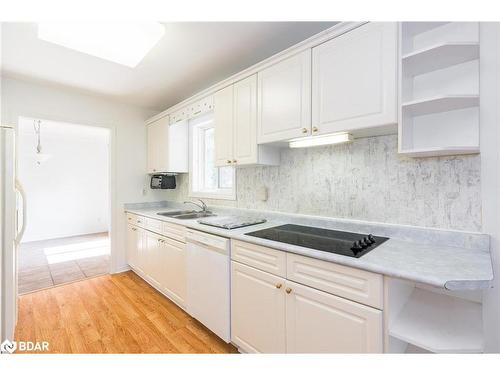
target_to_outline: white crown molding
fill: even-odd
[[[146,120],[146,124],[153,122],[201,99],[216,92],[221,89],[256,73],[278,62],[307,49],[312,48],[329,40],[339,36],[360,26],[368,22],[342,22],[335,25],[276,54],[255,64],[250,67],[235,74],[221,81],[174,105],[152,117]]]

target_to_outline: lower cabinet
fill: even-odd
[[[246,352],[257,353],[286,353],[285,321],[285,295],[283,291],[285,287],[285,279],[273,275],[233,261],[231,265],[231,323],[232,341]]]
[[[382,311],[311,287],[305,286],[240,263],[232,260],[231,320],[232,340],[243,352],[256,353],[383,353],[383,330]]]
[[[127,260],[129,265],[151,284],[162,292],[179,305],[185,307],[186,291],[186,244],[182,242],[175,240],[129,224],[127,227]]]
[[[126,245],[127,251],[127,261],[130,266],[135,269],[143,272],[144,264],[145,240],[145,231],[141,228],[134,225],[127,225],[127,241]]]
[[[286,303],[286,347],[288,353],[383,353],[382,340],[382,311],[327,293],[287,280],[285,292],[287,294]]]
[[[138,248],[139,228],[132,225],[127,225],[127,237],[126,241],[127,257],[127,261],[129,265],[133,268],[138,268],[138,254],[139,246]]]
[[[185,306],[186,302],[187,287],[186,270],[186,244],[166,238],[162,238],[162,240],[159,251],[158,264],[160,264],[159,275],[159,282],[164,291],[169,297],[182,306]]]

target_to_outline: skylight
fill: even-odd
[[[48,42],[133,68],[138,64],[163,36],[165,32],[165,26],[157,22],[143,23],[80,23],[38,23],[38,38]]]

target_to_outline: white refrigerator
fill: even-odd
[[[26,214],[25,210],[26,206],[25,196],[22,188],[15,178],[16,165],[15,140],[15,132],[13,128],[5,126],[0,126],[0,242],[1,246],[0,259],[0,343],[6,339],[13,340],[15,326],[17,318],[17,255],[18,247],[24,231]]]

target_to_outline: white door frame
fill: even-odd
[[[116,149],[117,130],[115,124],[78,123],[74,121],[61,118],[56,118],[53,116],[44,114],[24,113],[18,115],[15,124],[16,134],[19,134],[19,121],[20,117],[35,118],[48,121],[61,122],[70,124],[90,126],[108,129],[109,138],[108,157],[109,168],[108,169],[109,186],[108,197],[108,204],[109,210],[108,215],[108,219],[110,246],[110,260],[109,273],[114,273],[124,271],[117,266],[118,261],[117,250],[117,216],[116,212],[117,205],[116,194],[117,180],[116,175],[117,170]],[[16,137],[16,150],[19,149],[19,137]],[[17,154],[16,156],[16,176],[17,174]]]

